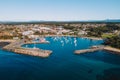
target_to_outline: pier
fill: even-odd
[[[101,50],[105,49],[104,48],[103,46],[93,46],[89,49],[77,50],[76,49],[74,53],[76,54],[80,54],[84,53],[93,52]]]
[[[30,42],[24,42],[23,40],[19,40],[19,41],[12,42],[12,43],[4,47],[3,46],[3,50],[5,50],[13,52],[20,54],[23,54],[28,55],[41,57],[46,58],[44,57],[49,57],[49,55],[53,52],[49,50],[44,50],[37,48],[26,48],[20,47],[25,44],[30,44]],[[32,42],[31,44],[33,44]]]

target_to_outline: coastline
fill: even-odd
[[[85,38],[93,40],[104,40],[102,38],[94,37],[89,37],[83,36],[71,35],[40,35],[40,37],[57,37],[55,36],[64,37],[68,37],[66,36],[70,37],[74,37]]]
[[[38,35],[41,37],[58,37],[56,36],[63,37],[68,37],[66,36],[73,37],[79,37],[75,35]]]
[[[44,43],[46,42],[41,43],[43,42],[36,42],[38,43],[29,41],[25,42],[21,40],[13,40],[10,39],[6,40],[0,40],[0,42],[9,42],[10,44],[3,46],[3,50],[11,51],[17,53],[30,55],[43,57],[47,57],[53,52],[49,50],[41,50],[40,48],[39,52],[41,55],[38,54],[38,49],[36,52],[35,49],[31,48],[25,48],[21,47],[21,45],[28,44],[35,44],[33,43],[40,44],[48,44],[48,42]],[[115,48],[108,46],[104,46],[103,50],[115,53],[115,54],[119,54],[120,56],[120,49]],[[88,37],[81,37],[73,35],[69,36],[71,35],[60,35],[60,37],[63,36],[77,37],[80,38],[86,38],[94,40],[104,40],[102,38]],[[54,37],[59,35],[46,35],[43,37]],[[41,54],[42,53],[45,51],[47,51],[46,56]]]
[[[104,40],[102,38],[94,37],[81,37],[83,38],[87,38],[93,40]]]

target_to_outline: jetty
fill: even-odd
[[[113,52],[111,53],[119,54],[120,56],[120,49],[115,48],[108,46],[107,46],[103,49],[106,51]]]
[[[37,48],[17,48],[13,51],[16,53],[29,55],[33,56],[44,57],[42,58],[46,57],[50,57],[49,56],[52,52],[53,51],[39,49]]]
[[[89,49],[76,50],[73,52],[76,54],[80,54],[84,53],[93,52],[101,50],[105,49],[104,48],[104,46],[93,46]]]
[[[53,52],[49,50],[44,50],[37,48],[26,48],[20,47],[25,44],[30,44],[30,42],[25,42],[24,40],[20,40],[18,41],[12,42],[12,43],[4,47],[3,46],[3,50],[5,50],[13,52],[20,54],[24,54],[28,55],[41,57],[46,58],[44,57],[49,57],[49,55]],[[33,44],[32,42],[31,44]]]

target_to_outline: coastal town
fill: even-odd
[[[22,48],[21,46],[25,44],[34,44],[33,40],[40,38],[42,38],[44,39],[39,40],[41,41],[36,43],[40,43],[42,44],[47,43],[49,43],[43,38],[45,37],[54,36],[69,36],[78,37],[89,38],[95,40],[101,40],[105,39],[110,36],[110,37],[116,35],[120,35],[120,23],[109,24],[105,23],[39,23],[35,24],[32,23],[28,24],[0,24],[0,43],[4,43],[9,42],[10,44],[5,46],[4,44],[3,46],[3,50],[6,50],[11,51],[17,53],[30,55],[34,56],[47,57],[53,52],[49,50],[43,50],[35,48],[36,49],[30,48]],[[120,50],[115,50],[114,48],[110,49],[112,48],[105,47],[105,51],[106,50],[110,51],[113,50],[113,52],[120,52]],[[113,31],[107,31],[106,26],[108,27],[108,28],[112,26],[112,27],[117,26],[117,28],[113,29],[111,30]],[[102,29],[103,31],[103,32],[99,30],[100,31],[96,32],[92,29]],[[94,51],[98,50],[100,49],[97,49]]]
[[[0,80],[120,80],[120,0],[0,0]]]
[[[108,24],[104,23],[58,23],[56,24],[52,23],[48,23],[50,24],[0,24],[0,39],[16,39],[29,38],[29,39],[37,37],[41,35],[43,36],[44,35],[49,35],[47,36],[52,35],[72,35],[81,36],[88,37],[90,36],[91,38],[90,32],[91,30],[89,29],[104,27]],[[119,34],[120,32],[119,30],[115,29],[115,30],[113,29],[112,31],[108,32],[109,31],[104,32],[103,39],[104,37],[105,33],[106,35]],[[115,25],[119,26],[120,26],[120,23],[116,23]],[[111,27],[114,27],[114,24],[113,26]],[[101,35],[100,37],[102,37]],[[94,35],[93,36],[94,38]]]

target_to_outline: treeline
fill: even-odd
[[[13,36],[3,35],[4,36],[0,36],[0,39],[13,39]]]
[[[120,30],[120,26],[119,26],[115,24],[107,24],[106,26],[100,27],[89,28],[88,31],[88,36],[90,36],[101,37],[103,33],[112,33],[116,30]]]
[[[119,48],[120,50],[120,36],[119,35],[117,36],[109,37],[104,40],[104,44],[107,45],[117,48]]]

